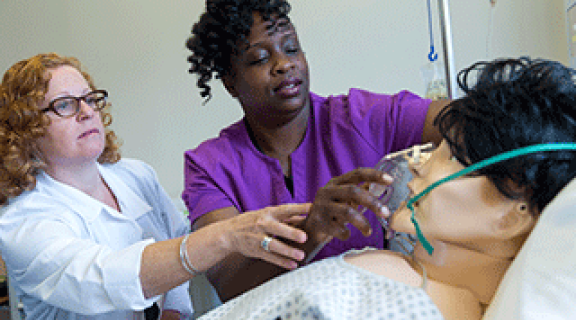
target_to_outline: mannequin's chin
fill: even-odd
[[[401,206],[392,216],[389,222],[392,229],[396,232],[412,234],[415,234],[415,228],[411,220],[411,211],[405,206]]]

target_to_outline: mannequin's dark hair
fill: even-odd
[[[489,62],[479,62],[461,71],[458,75],[458,83],[466,96],[450,103],[439,115],[435,121],[449,145],[454,156],[463,164],[469,165],[504,152],[531,145],[566,142],[571,143],[576,142],[576,87],[574,83],[575,71],[557,62],[540,59],[533,60],[527,57],[516,59],[500,59]],[[494,164],[477,171],[477,174],[488,177],[504,195],[510,198],[524,198],[529,201],[529,205],[540,212],[568,182],[576,176],[576,151],[553,151],[534,153]]]
[[[192,35],[187,39],[186,46],[192,53],[187,59],[191,64],[189,73],[198,75],[197,85],[200,90],[200,95],[208,101],[211,97],[211,88],[208,83],[213,77],[220,78],[231,69],[231,56],[240,53],[240,46],[246,41],[253,23],[253,13],[258,12],[267,21],[272,18],[287,18],[291,8],[288,2],[284,0],[206,0],[206,11],[201,15],[199,21],[192,27]]]

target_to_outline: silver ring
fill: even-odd
[[[269,244],[273,239],[272,237],[266,236],[265,236],[261,243],[261,246],[265,251],[270,252]]]

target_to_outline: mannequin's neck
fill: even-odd
[[[496,257],[474,250],[445,242],[435,241],[433,245],[435,249],[431,257],[420,244],[416,245],[414,253],[415,259],[421,263],[426,269],[427,274],[429,278],[455,287],[464,288],[470,291],[483,304],[489,304],[495,293],[502,278],[512,262],[513,258],[506,258]]]

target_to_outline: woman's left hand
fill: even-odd
[[[359,206],[366,207],[382,218],[388,218],[390,214],[386,206],[366,189],[366,184],[373,183],[388,185],[392,183],[392,177],[372,168],[359,168],[332,179],[318,191],[309,214],[304,224],[304,229],[312,240],[318,243],[326,241],[334,237],[346,241],[350,236],[349,224],[353,225],[366,236],[370,235],[372,231],[369,223],[365,216],[358,211]]]

